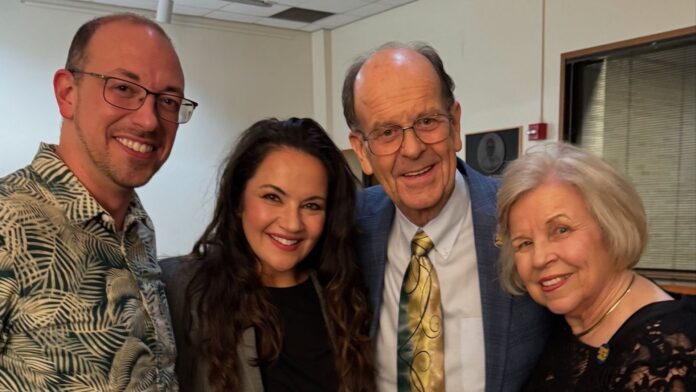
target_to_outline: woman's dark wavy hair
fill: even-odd
[[[258,337],[258,358],[255,364],[273,362],[278,358],[282,343],[282,334],[277,311],[269,301],[269,296],[260,279],[257,260],[244,235],[241,218],[243,195],[246,185],[261,163],[271,152],[285,148],[293,149],[309,154],[322,162],[329,180],[325,226],[319,241],[299,267],[305,269],[314,269],[323,288],[330,332],[336,339],[336,367],[340,391],[374,390],[373,350],[368,337],[370,316],[362,280],[356,263],[356,231],[353,221],[356,180],[342,154],[318,123],[310,119],[291,118],[285,121],[270,119],[260,121],[254,124],[242,134],[236,147],[226,161],[218,187],[218,196],[212,220],[194,246],[190,260],[201,264],[187,289],[187,302],[196,294],[200,294],[201,301],[192,305],[199,316],[201,337],[200,354],[210,360],[209,382],[216,389],[222,391],[241,390],[241,380],[236,349],[245,328],[254,327]],[[189,329],[193,320],[188,320]]]

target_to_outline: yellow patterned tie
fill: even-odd
[[[398,350],[397,354],[398,392],[430,392],[445,391],[444,356],[444,335],[439,282],[434,268],[427,255],[433,246],[431,239],[420,229],[414,237],[411,244],[411,259],[402,284],[399,308]]]

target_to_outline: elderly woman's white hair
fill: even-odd
[[[514,254],[511,244],[509,214],[514,203],[531,190],[548,181],[558,181],[574,186],[583,198],[588,209],[601,230],[605,244],[617,269],[629,269],[637,264],[647,242],[647,223],[644,208],[640,197],[630,181],[604,160],[583,149],[564,143],[550,143],[540,147],[540,151],[529,152],[511,163],[504,171],[502,184],[497,196],[498,238],[502,240],[500,258],[500,273],[501,283],[508,292],[515,294],[523,294],[526,290],[517,272],[514,261]]]

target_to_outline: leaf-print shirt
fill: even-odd
[[[178,389],[174,372],[175,348],[169,313],[156,256],[153,225],[136,195],[129,206],[123,232],[116,232],[112,217],[104,210],[55,153],[55,146],[42,143],[31,165],[0,179],[0,391],[169,391]]]

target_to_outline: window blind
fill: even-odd
[[[575,107],[580,109],[576,142],[610,161],[631,179],[641,196],[648,216],[650,238],[647,249],[637,267],[689,271],[696,271],[696,43],[692,40],[685,43],[661,48],[653,44],[642,50],[633,50],[613,55],[605,55],[601,60],[588,61],[576,70],[581,84],[575,91],[581,91],[583,95]]]

